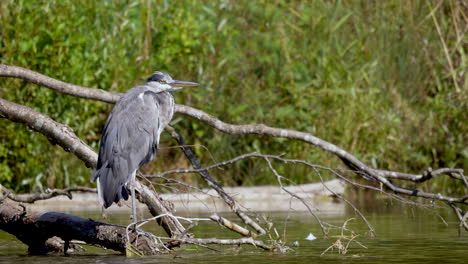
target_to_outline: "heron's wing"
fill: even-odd
[[[119,105],[115,107],[110,116],[103,131],[99,156],[101,163],[107,160],[108,166],[112,167],[115,173],[122,174],[127,176],[152,159],[156,151],[159,139],[159,135],[161,110],[160,104],[155,96],[151,92],[146,92],[127,98],[123,98]]]

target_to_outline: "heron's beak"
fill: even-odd
[[[193,82],[182,81],[176,80],[174,80],[168,84],[173,87],[186,87],[193,86],[197,86],[200,84]]]

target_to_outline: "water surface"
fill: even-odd
[[[140,258],[127,258],[114,251],[106,250],[87,246],[85,252],[76,253],[71,256],[27,256],[27,247],[14,237],[0,230],[0,263],[60,263],[64,264],[81,262],[86,263],[260,263],[382,263],[468,263],[468,236],[465,231],[465,237],[459,237],[457,231],[458,223],[450,211],[433,211],[407,207],[381,206],[377,212],[373,211],[364,212],[370,222],[376,230],[377,237],[371,238],[365,225],[351,210],[343,215],[321,216],[322,220],[332,225],[341,226],[347,219],[356,218],[348,223],[347,227],[360,235],[355,239],[368,248],[362,247],[355,243],[350,243],[347,254],[339,254],[337,250],[329,251],[321,256],[324,251],[338,240],[341,233],[338,229],[332,231],[329,238],[323,238],[320,229],[314,219],[308,214],[304,212],[271,212],[262,214],[274,222],[279,234],[284,242],[294,250],[288,253],[278,253],[268,252],[246,245],[240,247],[234,246],[220,247],[212,246],[216,251],[190,246],[179,249],[173,254]],[[200,222],[194,231],[197,237],[237,238],[236,234],[220,228],[213,222]],[[112,214],[107,221],[120,224],[125,224],[129,222],[127,214]],[[100,214],[96,212],[79,212],[80,217],[89,217],[102,221]],[[159,234],[160,230],[155,224],[148,224],[145,229]],[[313,241],[304,240],[310,232],[319,238]],[[235,216],[226,213],[225,217],[236,221]],[[191,217],[209,217],[205,215],[184,215]],[[349,231],[344,234],[349,235]],[[445,222],[440,219],[444,218]]]

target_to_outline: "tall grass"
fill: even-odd
[[[231,123],[259,123],[309,132],[345,148],[367,163],[385,169],[418,172],[429,167],[467,167],[467,106],[466,53],[467,7],[463,1],[160,1],[6,1],[0,5],[0,63],[22,66],[71,83],[121,92],[143,81],[154,70],[168,71],[175,78],[200,82],[202,87],[177,93],[177,102],[195,106]],[[23,126],[0,119],[0,168],[3,174],[2,183],[17,190],[26,190],[44,185],[59,187],[86,184],[90,173],[77,159],[53,146],[43,136],[33,133]],[[111,106],[62,95],[18,80],[0,79],[0,97],[30,106],[73,128],[85,141],[96,149],[100,131]],[[231,136],[218,133],[196,121],[177,116],[173,122],[192,143],[206,146],[217,161],[250,151],[285,155],[332,167],[342,166],[340,162],[328,154],[299,142],[255,136]],[[266,184],[274,181],[262,162],[252,160],[239,163],[229,169],[214,174],[226,184]],[[146,168],[147,173],[185,164],[179,151],[171,151]],[[316,180],[311,172],[299,166],[277,168],[298,183]],[[205,148],[196,148],[205,164],[213,162]],[[166,134],[162,140],[168,145],[175,144]],[[185,180],[197,181],[197,176],[185,176]]]

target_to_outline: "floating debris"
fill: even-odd
[[[308,233],[310,234],[304,239],[311,241],[317,239],[312,233]]]

